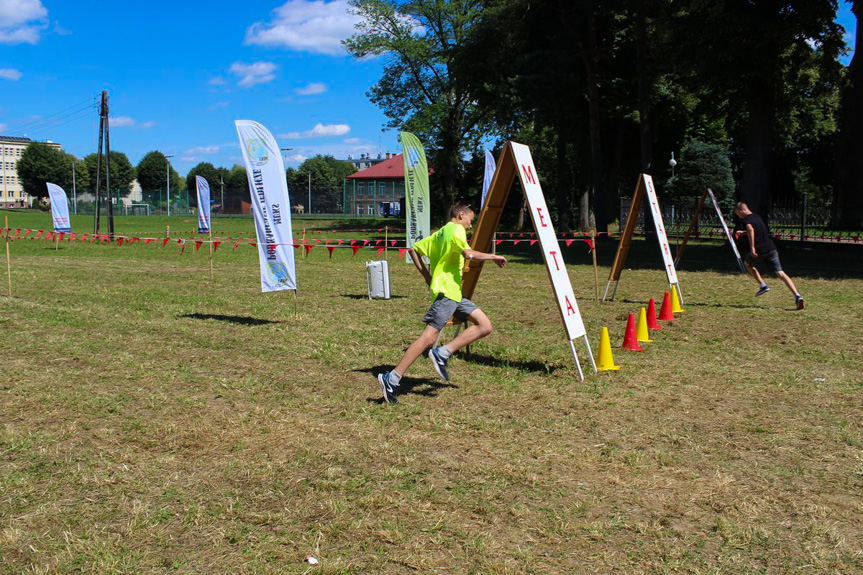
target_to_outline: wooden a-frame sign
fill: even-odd
[[[523,144],[508,142],[503,149],[485,201],[475,226],[470,244],[471,249],[487,253],[491,251],[492,244],[505,204],[517,174],[529,206],[533,226],[540,243],[545,263],[566,331],[569,343],[580,378],[584,378],[573,340],[583,337],[592,368],[596,374],[596,367],[584,326],[559,247],[529,148]],[[463,297],[472,299],[484,261],[466,260],[462,284]]]
[[[643,201],[646,195],[649,203],[664,263],[670,289],[675,286],[681,308],[683,307],[683,300],[674,262],[672,258],[652,178],[649,174],[640,174],[626,222],[602,301],[605,301],[612,282],[615,282],[615,286],[610,299],[613,300],[617,290],[622,270],[626,260],[637,221],[637,217]]]
[[[747,273],[746,269],[736,245],[732,237],[717,201],[711,189],[707,187],[701,197],[688,229],[684,236],[681,244],[677,250],[674,261],[675,266],[678,265],[690,237],[696,226],[703,208],[706,198],[709,196],[719,219],[722,225],[724,232],[735,255],[738,265],[743,273]]]

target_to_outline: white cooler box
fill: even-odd
[[[378,261],[366,262],[366,267],[369,299],[377,298],[390,299],[390,288],[388,268],[388,262],[385,260]]]

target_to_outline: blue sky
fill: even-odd
[[[359,61],[345,54],[339,43],[353,32],[353,18],[348,12],[346,0],[250,0],[230,3],[151,0],[147,2],[44,0],[0,0],[0,133],[60,142],[64,149],[80,158],[96,150],[98,118],[87,106],[104,88],[109,91],[111,111],[111,148],[126,153],[134,165],[151,149],[172,155],[172,165],[184,176],[197,162],[206,161],[222,167],[242,162],[232,121],[241,118],[257,120],[269,128],[287,151],[287,164],[297,166],[303,159],[322,153],[340,157],[400,150],[396,131],[381,131],[386,119],[365,95],[380,76],[383,63],[380,59]],[[853,44],[855,20],[844,0],[838,20],[848,29],[849,44]]]

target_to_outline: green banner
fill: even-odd
[[[407,132],[400,132],[402,146],[405,177],[406,205],[406,232],[407,246],[409,247],[430,234],[430,199],[428,175],[428,165],[422,145],[416,136]]]

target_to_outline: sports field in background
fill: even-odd
[[[391,301],[368,301],[364,262],[378,258],[375,249],[297,252],[298,298],[288,292],[260,294],[256,248],[224,242],[215,253],[215,280],[209,281],[208,249],[157,243],[124,245],[19,240],[11,243],[13,298],[8,298],[4,260],[0,288],[0,573],[479,573],[849,573],[863,571],[863,247],[782,242],[779,257],[806,299],[805,311],[793,311],[793,298],[778,280],[770,278],[771,293],[755,299],[756,283],[740,273],[726,243],[691,242],[678,270],[687,311],[655,334],[643,353],[619,350],[627,317],[668,289],[656,241],[635,240],[614,302],[597,305],[588,245],[576,240],[562,251],[594,351],[602,328],[608,326],[619,371],[578,378],[537,245],[502,243],[498,250],[511,258],[506,269],[485,266],[474,297],[495,325],[495,332],[450,362],[451,383],[440,382],[424,358],[404,378],[398,407],[383,405],[374,373],[391,368],[421,330],[428,291],[416,271],[390,251]],[[165,224],[194,236],[195,218],[117,218],[118,234],[165,236]],[[12,228],[50,229],[50,214],[2,212]],[[381,239],[377,231],[313,235],[337,224],[317,221],[308,223],[309,238]],[[251,219],[214,219],[213,232],[250,236]],[[598,242],[600,289],[604,288],[617,243]],[[73,232],[92,232],[92,218],[72,218]],[[379,222],[343,224],[349,229],[384,227]],[[308,554],[321,560],[316,567],[303,562]]]

